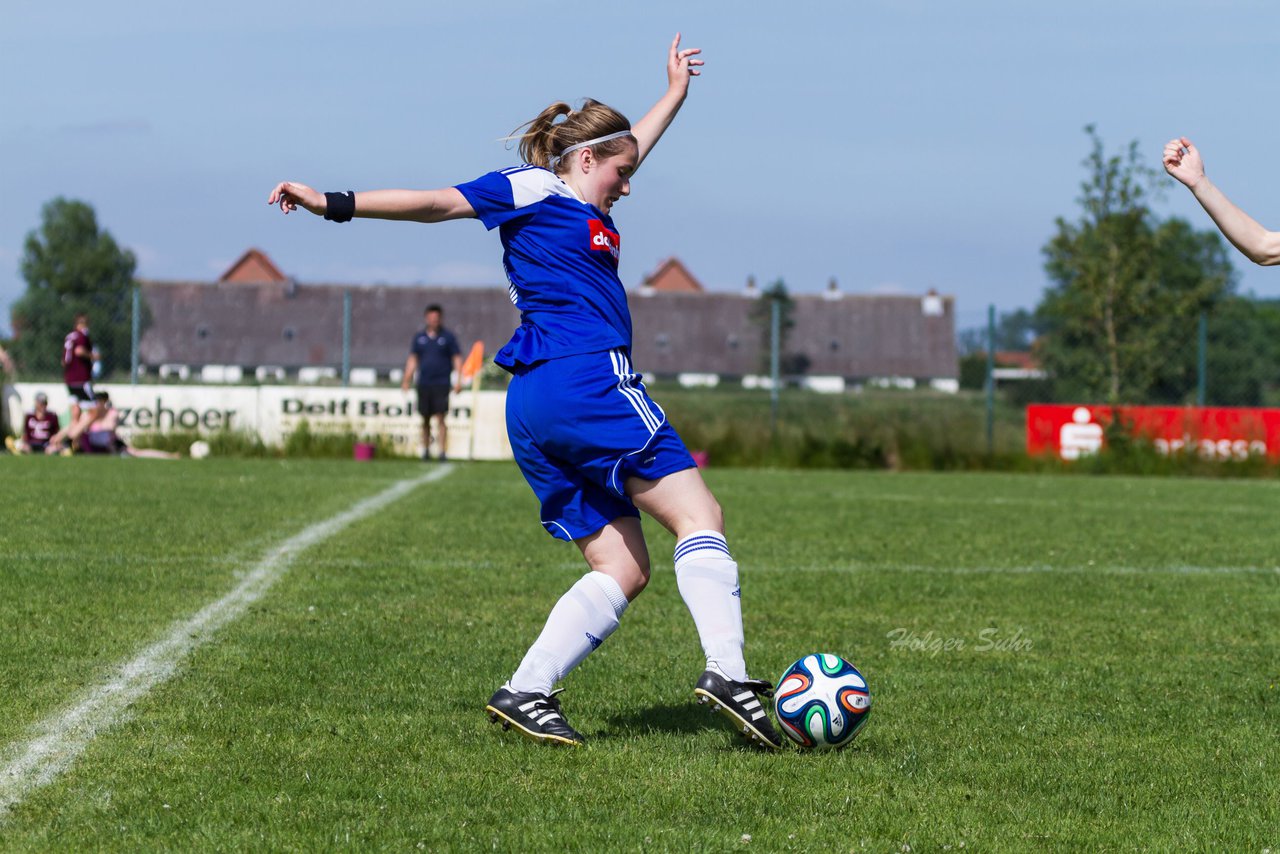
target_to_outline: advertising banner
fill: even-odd
[[[417,411],[416,395],[406,395],[396,388],[382,389],[297,386],[239,386],[103,384],[97,388],[108,392],[120,415],[120,434],[127,440],[136,433],[186,431],[210,434],[223,429],[257,434],[266,444],[277,445],[304,420],[314,432],[353,432],[360,440],[381,436],[393,443],[401,453],[416,455],[421,451],[421,418]],[[451,396],[446,422],[450,457],[460,459],[511,459],[505,426],[505,391],[465,391]],[[15,423],[21,423],[21,410],[32,408],[35,394],[42,391],[48,395],[50,408],[67,422],[71,399],[64,385],[49,383],[18,383],[8,404]]]
[[[1280,461],[1280,409],[1223,407],[1096,406],[1091,405],[1040,405],[1027,406],[1027,451],[1033,455],[1054,454],[1067,461],[1099,451],[1105,444],[1105,428],[1118,418],[1130,434],[1146,439],[1161,453],[1194,452],[1207,459],[1226,460],[1243,460],[1255,455],[1263,455],[1273,461]]]

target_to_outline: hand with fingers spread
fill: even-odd
[[[702,52],[700,48],[680,48],[681,34],[677,32],[668,49],[667,64],[668,89],[654,106],[631,129],[639,147],[639,155],[636,168],[641,164],[666,130],[680,109],[687,95],[690,78],[701,74],[700,68],[704,65],[704,60],[696,57]]]
[[[667,61],[667,73],[669,90],[677,92],[683,97],[688,89],[690,76],[700,76],[700,66],[704,65],[704,61],[695,57],[702,52],[700,48],[686,49],[680,49],[681,34],[677,33],[670,46]]]
[[[1189,188],[1194,190],[1196,185],[1206,176],[1199,151],[1187,137],[1180,137],[1169,141],[1164,148],[1163,157],[1163,164],[1167,173]]]
[[[314,214],[323,215],[327,208],[326,198],[323,194],[303,184],[285,181],[279,184],[273,189],[267,201],[268,205],[278,205],[283,213],[287,214],[301,207]]]

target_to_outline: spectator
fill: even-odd
[[[8,400],[10,396],[16,394],[7,383],[16,374],[15,365],[5,349],[0,345],[0,436],[4,436],[8,447],[9,432],[8,415]]]
[[[71,426],[52,437],[45,453],[56,453],[60,451],[65,455],[77,452],[88,454],[115,454],[143,458],[168,459],[178,459],[180,455],[153,449],[139,449],[131,447],[118,435],[119,413],[111,404],[108,393],[100,390],[94,394],[94,405],[83,413]]]
[[[5,444],[11,452],[17,454],[45,452],[53,436],[60,432],[60,422],[57,414],[49,410],[47,396],[42,392],[35,395],[35,410],[26,415],[22,437],[18,439],[9,436],[5,436]]]
[[[447,430],[445,419],[448,409],[450,388],[455,393],[459,391],[462,362],[460,347],[455,336],[442,326],[442,307],[434,304],[427,307],[424,313],[424,328],[415,335],[405,366],[402,388],[407,393],[416,369],[417,375],[418,410],[423,419],[422,434],[422,460],[429,460],[432,437],[432,421],[434,421],[439,442],[439,460],[447,459]],[[457,382],[451,381],[451,373],[459,377]]]

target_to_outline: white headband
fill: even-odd
[[[568,154],[576,150],[616,139],[632,135],[632,130],[626,130],[606,135],[575,144],[564,149],[560,154],[557,159],[562,159]]]

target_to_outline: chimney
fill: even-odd
[[[922,313],[926,316],[943,316],[945,312],[943,300],[936,290],[931,287],[922,300]]]

